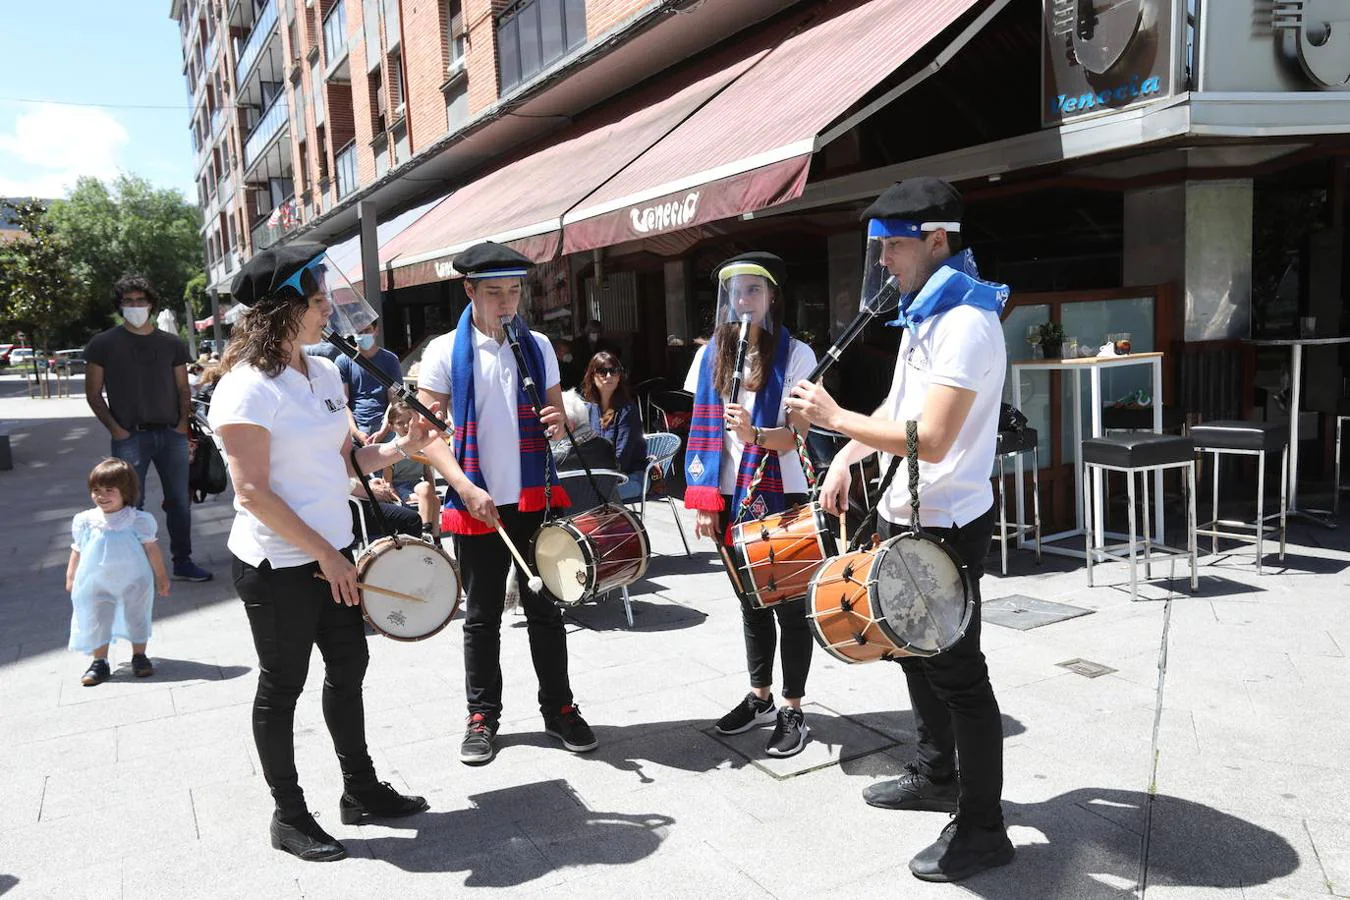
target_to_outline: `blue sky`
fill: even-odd
[[[180,189],[194,203],[193,160],[188,128],[189,114],[177,25],[169,16],[170,0],[0,0],[0,173],[0,196],[64,196],[80,174],[109,178],[126,171],[145,177],[157,186]]]

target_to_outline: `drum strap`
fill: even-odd
[[[819,485],[817,481],[817,474],[801,434],[790,423],[786,426],[794,437],[797,456],[802,466],[803,472],[808,488],[809,499],[814,502],[818,493]],[[741,522],[745,517],[752,505],[772,451],[763,454],[730,525],[733,526]]]
[[[906,423],[906,458],[908,462],[908,474],[912,513],[911,520],[911,531],[920,532],[918,486],[919,482],[917,422],[909,419]],[[867,513],[849,545],[850,551],[859,550],[870,541],[875,526],[880,504],[887,494],[898,471],[901,457],[895,456],[877,490],[877,501]]]
[[[356,458],[357,445],[354,441],[351,446],[349,454],[352,467],[360,480],[368,498],[382,536],[394,538],[397,544],[398,538],[390,527],[378,501],[375,497],[369,483],[368,477],[362,470],[358,464]]]

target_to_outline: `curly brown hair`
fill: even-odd
[[[593,355],[582,378],[579,386],[581,395],[586,401],[598,405],[602,403],[602,396],[596,379],[599,368],[614,368],[618,375],[618,383],[611,399],[612,408],[617,409],[627,406],[632,400],[626,371],[616,356],[608,351],[599,351]]]
[[[106,457],[93,467],[88,478],[88,487],[91,492],[98,487],[117,489],[121,495],[124,506],[134,506],[139,498],[139,484],[135,470],[130,464],[120,458]]]
[[[301,276],[302,291],[298,293],[289,286],[261,299],[250,308],[235,325],[220,364],[220,373],[224,374],[239,365],[251,365],[270,377],[278,377],[290,363],[289,345],[299,332],[301,320],[309,306],[309,297],[320,290],[320,285],[310,272],[306,271]]]

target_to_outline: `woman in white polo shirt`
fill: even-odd
[[[368,658],[355,569],[349,556],[354,534],[347,500],[351,445],[343,386],[337,367],[328,360],[303,354],[302,345],[318,343],[333,312],[324,246],[316,244],[294,244],[255,255],[233,282],[233,296],[250,308],[234,329],[211,405],[210,422],[222,441],[235,490],[236,515],[229,538],[234,584],[245,606],[259,659],[259,682],[253,710],[253,731],[264,776],[277,806],[270,825],[271,845],[308,861],[324,861],[345,858],[346,848],[320,828],[309,812],[295,771],[293,729],[295,704],[304,684],[312,649],[317,643],[325,662],[323,712],[343,774],[345,790],[339,802],[343,824],[360,824],[372,819],[410,815],[428,808],[424,798],[402,795],[377,779],[365,742],[362,684]],[[357,450],[354,462],[366,472],[384,468],[434,439],[420,419],[407,437]]]
[[[776,512],[806,500],[808,487],[784,411],[785,390],[808,375],[817,361],[809,346],[791,337],[783,323],[782,287],[787,267],[779,257],[765,252],[749,252],[724,261],[714,273],[719,289],[717,324],[712,340],[696,353],[684,386],[696,396],[685,463],[686,480],[685,505],[697,511],[696,535],[725,541],[729,522],[735,522],[742,501],[748,501],[751,515]],[[741,602],[750,692],[714,725],[722,734],[738,734],[763,725],[776,724],[764,752],[777,757],[793,756],[804,748],[809,732],[801,708],[814,645],[801,599],[756,609],[742,596]],[[748,349],[744,363],[744,389],[739,397],[731,397],[741,320],[746,319]],[[783,707],[776,709],[772,694],[775,650],[781,658]],[[762,455],[769,455],[763,479],[753,496],[746,496],[751,476]],[[808,423],[794,414],[790,423],[804,434]]]

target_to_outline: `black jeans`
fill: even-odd
[[[960,777],[959,814],[970,824],[990,826],[1002,825],[1001,795],[1003,776],[1002,717],[989,679],[986,661],[980,646],[981,618],[979,581],[995,522],[994,508],[960,528],[933,528],[928,531],[947,540],[969,569],[973,588],[974,612],[966,633],[953,647],[931,658],[905,657],[898,660],[905,674],[918,734],[916,762],[921,772],[937,781]],[[878,530],[884,540],[908,529],[878,518]]]
[[[422,533],[422,522],[416,509],[399,504],[380,502],[379,506],[389,527],[396,533],[419,537]],[[358,499],[360,510],[359,517],[355,507],[351,508],[354,532],[359,537],[362,533],[362,527],[372,543],[384,535],[369,500]]]
[[[513,559],[502,538],[495,532],[483,535],[455,535],[454,544],[466,592],[464,639],[467,704],[470,715],[480,713],[495,723],[501,715],[503,679],[500,663],[501,623],[505,599],[506,577]],[[526,618],[531,655],[539,686],[538,697],[541,713],[556,714],[574,701],[569,682],[566,637],[561,610],[550,600],[527,589],[528,574],[517,571],[517,583]],[[530,540],[543,520],[543,512],[521,513],[514,504],[497,507],[504,528],[522,554],[528,558]]]
[[[256,568],[235,557],[232,570],[234,585],[245,605],[259,662],[259,681],[253,709],[253,731],[263,773],[282,818],[304,815],[307,810],[294,763],[294,709],[305,683],[312,647],[317,644],[325,662],[322,708],[346,785],[366,786],[375,783],[375,773],[365,740],[362,683],[369,659],[361,609],[335,604],[328,584],[316,578],[318,563],[273,569],[266,560]]]
[[[781,650],[783,677],[782,696],[786,699],[801,699],[804,695],[814,644],[814,640],[807,621],[804,598],[765,608],[756,608],[740,597],[748,671],[752,688],[767,688],[773,684],[773,667],[776,648]],[[732,513],[730,496],[723,495],[724,507],[718,518],[718,534],[724,534]],[[805,502],[805,494],[784,495],[787,507]]]

